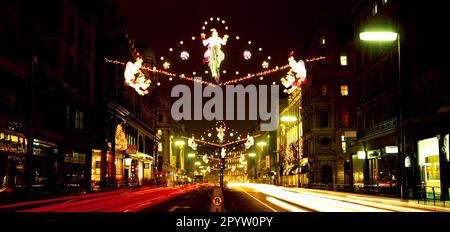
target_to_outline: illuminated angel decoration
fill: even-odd
[[[220,126],[220,127],[215,129],[218,131],[217,136],[219,138],[220,142],[223,142],[225,134],[226,128],[227,127]]]
[[[246,149],[250,148],[254,143],[254,139],[253,136],[247,135],[247,140],[244,145],[245,145]]]
[[[138,57],[134,63],[133,62],[129,62],[126,64],[126,68],[124,74],[125,80],[125,84],[134,88],[138,94],[143,96],[144,95],[148,94],[148,92],[147,88],[150,86],[151,82],[149,79],[146,79],[144,74],[141,70],[142,63],[143,61],[142,59]]]
[[[243,154],[241,154],[239,160],[239,161],[241,164],[244,160],[245,162],[245,155]]]
[[[197,150],[198,144],[195,143],[195,141],[194,134],[192,137],[188,139],[188,146],[192,148],[193,150]]]
[[[297,62],[294,58],[293,55],[293,51],[292,53],[291,51],[289,59],[288,57],[289,65],[291,68],[287,74],[287,76],[282,78],[281,81],[283,85],[287,88],[283,91],[286,93],[291,94],[296,88],[305,83],[306,77],[306,72],[305,63],[301,60]]]
[[[225,56],[223,52],[222,50],[221,52],[221,46],[226,44],[228,37],[228,35],[224,35],[224,37],[220,38],[216,29],[211,29],[212,33],[212,36],[205,40],[206,36],[203,32],[201,35],[202,41],[204,46],[208,46],[208,50],[204,52],[204,63],[208,62],[208,65],[211,71],[212,77],[215,78],[216,82],[218,82],[220,77],[220,65],[222,61],[223,61]]]
[[[209,160],[207,155],[206,154],[202,156],[204,157],[202,158],[205,164],[208,164]]]
[[[221,150],[221,158],[225,158],[226,154],[226,150],[227,149],[223,148]]]

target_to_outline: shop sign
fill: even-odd
[[[385,149],[386,154],[391,154],[398,153],[398,146],[386,146]]]
[[[410,168],[411,166],[411,160],[409,156],[408,155],[405,159],[405,166],[406,168]]]
[[[136,154],[137,152],[137,146],[135,145],[128,145],[126,150],[126,154]]]
[[[270,156],[266,156],[266,169],[270,169]]]

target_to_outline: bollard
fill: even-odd
[[[223,203],[224,203],[222,191],[220,187],[214,187],[213,192],[211,199],[211,203],[210,212],[225,212],[225,208]]]

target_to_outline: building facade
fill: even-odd
[[[444,54],[449,53],[449,45],[443,37],[433,36],[441,27],[440,22],[445,21],[445,7],[440,4],[423,4],[393,0],[383,1],[360,1],[354,10],[353,16],[356,37],[361,32],[375,28],[398,33],[396,41],[384,42],[367,42],[355,37],[359,59],[358,80],[357,84],[359,88],[357,114],[358,141],[353,150],[354,158],[353,170],[356,184],[372,187],[379,191],[388,192],[394,195],[448,199],[449,176],[448,147],[449,92],[447,87],[449,83],[448,57]],[[359,151],[360,159],[356,158]]]
[[[301,117],[303,130],[303,156],[308,158],[308,184],[312,187],[324,187],[336,189],[344,188],[350,181],[349,174],[344,168],[350,160],[342,140],[346,131],[354,130],[353,110],[355,105],[356,89],[354,82],[354,53],[352,29],[346,21],[330,23],[330,19],[325,13],[321,18],[317,31],[306,47],[304,57],[308,59],[319,58],[318,60],[306,63],[307,73],[307,82],[302,89]]]

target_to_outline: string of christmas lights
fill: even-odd
[[[289,64],[282,66],[252,74],[248,74],[247,76],[238,78],[221,83],[217,84],[212,83],[207,81],[199,80],[192,77],[185,76],[184,74],[178,75],[175,73],[169,72],[162,70],[158,69],[155,67],[151,68],[143,65],[142,68],[151,72],[158,73],[171,77],[178,77],[178,78],[195,82],[211,86],[223,86],[240,82],[256,77],[261,77],[280,71],[290,68]],[[306,63],[319,61],[327,58],[320,55],[320,57],[316,57],[304,60]],[[126,65],[125,62],[105,58],[105,62],[115,64],[122,65]]]

